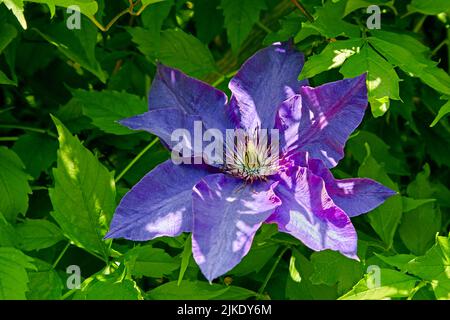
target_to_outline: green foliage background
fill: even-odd
[[[450,248],[449,239],[450,211],[450,127],[446,114],[450,112],[449,46],[450,42],[450,4],[448,0],[304,0],[299,2],[309,15],[302,13],[295,0],[141,0],[134,3],[124,0],[0,0],[0,299],[386,299],[450,299]],[[400,192],[374,211],[352,219],[358,231],[360,261],[350,260],[333,251],[312,252],[291,236],[278,233],[274,225],[266,225],[258,232],[249,255],[234,269],[209,286],[191,257],[190,237],[187,233],[175,238],[160,238],[144,243],[103,239],[118,201],[144,174],[170,156],[162,145],[149,134],[133,132],[117,124],[116,120],[143,112],[147,109],[146,99],[157,60],[202,79],[227,92],[227,82],[246,59],[264,45],[291,38],[307,59],[300,78],[309,78],[313,86],[367,72],[370,107],[362,124],[346,144],[346,157],[334,171],[336,177],[361,176],[373,178]],[[382,8],[381,30],[368,30],[366,9],[372,3]],[[65,22],[72,16],[65,8],[75,4],[82,8],[81,30],[68,30]],[[82,278],[81,288],[69,290],[66,284],[74,280],[66,270],[69,265],[79,265]]]

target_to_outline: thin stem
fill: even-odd
[[[159,141],[159,138],[156,138],[153,140],[129,163],[125,168],[115,179],[115,183],[117,183],[128,171],[149,149],[155,144]]]
[[[216,87],[226,80],[226,76],[222,75],[224,76],[222,76],[213,83],[212,84],[213,87]]]
[[[52,266],[52,270],[55,269],[58,264],[70,246],[71,244],[71,242],[69,241],[59,255],[55,261]]]
[[[228,79],[234,76],[238,71],[238,70],[234,71],[229,73],[230,74],[224,75],[223,75],[218,79],[214,82],[212,84],[213,87],[216,87],[227,79]]]
[[[129,0],[129,7],[125,9],[120,12],[114,17],[111,20],[106,26],[104,26],[93,16],[91,16],[87,17],[97,26],[97,28],[104,32],[106,32],[124,15],[128,13],[132,16],[139,16],[149,4],[145,5],[141,5],[143,6],[136,12],[134,12],[134,8],[140,3],[141,3],[141,0],[137,0],[134,4],[132,0]]]
[[[420,289],[426,285],[427,285],[427,282],[425,281],[423,281],[419,283],[411,292],[407,298],[407,300],[412,300],[415,295]]]
[[[414,28],[413,31],[417,33],[418,32],[421,30],[422,26],[425,21],[427,17],[427,15],[423,15],[418,22]]]
[[[291,0],[291,1],[306,17],[310,22],[314,22],[314,18],[306,9],[299,1],[295,0]]]
[[[285,253],[289,248],[290,247],[285,247],[278,256],[274,264],[267,275],[263,283],[258,292],[258,296],[261,296],[263,293],[268,283],[277,267],[282,258]]]
[[[76,292],[76,290],[80,290],[78,289],[72,289],[68,291],[62,296],[61,295],[61,300],[65,300]]]
[[[0,124],[0,128],[11,129],[18,129],[26,131],[30,131],[38,133],[46,134],[52,137],[57,138],[57,135],[49,130],[42,129],[25,126],[17,125],[4,124]]]
[[[448,73],[450,73],[450,28],[448,28],[447,31],[447,52],[448,58],[447,62],[448,66]]]
[[[269,34],[273,33],[273,31],[259,21],[258,22],[257,20],[256,25],[259,27],[267,33]]]
[[[16,141],[20,138],[17,137],[0,137],[0,141]]]
[[[31,189],[32,191],[47,190],[48,190],[48,187],[42,186],[32,186]]]
[[[445,45],[449,43],[449,40],[448,39],[444,39],[432,52],[431,54],[432,56],[436,55],[441,48]]]

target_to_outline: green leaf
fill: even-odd
[[[436,15],[443,12],[450,13],[450,6],[448,2],[448,0],[435,0],[431,1],[425,0],[412,0],[412,1],[408,6],[408,11],[412,13],[415,12],[419,12],[428,15]]]
[[[392,9],[395,13],[397,12],[394,5],[394,0],[351,0],[349,1],[345,1],[347,2],[344,13],[344,17],[351,13],[352,12],[358,9],[364,8],[365,9],[371,5],[386,6]]]
[[[249,34],[254,24],[259,21],[260,11],[266,9],[265,1],[255,0],[222,0],[221,3],[225,18],[224,22],[227,32],[228,40],[231,45],[233,52],[237,53],[241,45]]]
[[[127,32],[132,36],[134,42],[137,43],[141,52],[152,60],[157,59],[160,48],[160,39],[161,29],[164,21],[167,17],[173,5],[173,1],[164,1],[153,5],[148,9],[143,11],[141,18],[144,28],[138,27],[126,27]]]
[[[134,248],[128,251],[125,256],[125,263],[131,275],[138,277],[146,276],[147,277],[159,278],[165,275],[169,275],[175,270],[179,268],[179,262],[164,251],[163,249],[153,248],[149,245]]]
[[[249,252],[238,265],[229,272],[231,275],[242,276],[249,274],[253,272],[259,272],[269,261],[275,254],[279,246],[275,244],[271,243],[261,244],[254,243],[250,251]]]
[[[313,284],[310,279],[313,274],[314,270],[313,264],[301,254],[298,250],[294,249],[291,256],[295,258],[294,265],[301,278],[300,282],[295,281],[289,273],[287,276],[287,280],[285,292],[287,299],[298,300],[333,300],[337,298],[336,288],[321,284]]]
[[[340,40],[329,43],[321,53],[310,57],[306,62],[299,77],[301,79],[305,79],[310,78],[324,71],[339,67],[351,56],[359,52],[364,43],[364,40],[360,38],[354,38],[356,39]]]
[[[363,274],[362,266],[360,262],[347,258],[335,251],[329,250],[324,250],[326,251],[314,252],[311,256],[311,262],[313,265],[314,271],[310,279],[313,284],[325,284],[329,286],[337,285],[338,293],[342,294],[352,288],[356,284]]]
[[[8,9],[12,11],[12,12],[16,17],[23,29],[27,29],[27,23],[23,13],[24,13],[24,5],[23,0],[0,0],[0,4],[4,3]]]
[[[17,86],[17,81],[11,80],[7,77],[7,75],[0,70],[0,84],[5,85],[10,85]]]
[[[49,221],[45,220],[38,220],[26,219],[24,222],[16,225],[16,231],[19,238],[18,244],[19,248],[25,251],[29,251],[42,249],[50,247],[64,239],[61,230],[54,224]]]
[[[0,26],[0,30],[3,30],[0,34],[0,53],[6,48],[17,35],[17,30],[15,27],[8,23],[2,23]]]
[[[429,51],[422,43],[408,35],[402,34],[395,34],[383,31],[371,32],[376,36],[368,38],[369,42],[392,64],[399,67],[404,71],[412,76],[418,77],[426,84],[438,91],[446,95],[450,96],[450,76],[443,70],[437,67],[437,63],[427,58]]]
[[[233,286],[225,286],[217,284],[210,284],[206,282],[183,280],[178,287],[177,281],[168,282],[148,292],[147,297],[153,300],[242,300],[256,295],[256,293],[250,290],[244,288]]]
[[[46,262],[35,258],[34,263],[37,269],[37,270],[28,271],[29,283],[29,290],[26,294],[27,300],[59,300],[61,297],[63,288],[63,284],[61,279],[56,271],[52,269],[52,266]]]
[[[199,39],[204,43],[209,43],[223,30],[224,18],[222,13],[219,9],[220,4],[220,0],[194,0],[194,15],[196,34]]]
[[[385,269],[381,268],[379,274],[376,272],[368,274],[355,285],[352,290],[351,290],[339,298],[339,300],[377,300],[389,298],[408,297],[413,290],[418,279],[407,275],[403,273],[389,269]],[[379,280],[379,286],[376,285]]]
[[[400,80],[391,64],[384,59],[369,46],[366,44],[359,52],[348,59],[340,71],[346,78],[355,77],[367,72],[367,78],[366,82],[368,91],[368,98],[371,105],[372,114],[376,117],[383,115],[389,109],[389,99],[399,100],[399,82]]]
[[[402,175],[409,175],[408,167],[405,160],[394,157],[391,153],[390,147],[378,136],[371,132],[361,130],[356,134],[351,137],[346,145],[346,152],[354,157],[360,164],[364,162],[367,154],[366,143],[370,146],[371,155],[385,170],[387,174]]]
[[[0,211],[9,222],[14,222],[19,213],[25,214],[28,208],[28,194],[32,193],[28,181],[31,178],[24,172],[24,165],[18,156],[11,150],[1,146],[0,149]]]
[[[161,25],[156,25],[158,21],[154,21],[155,26],[151,25],[147,28],[137,27],[125,27],[126,31],[132,36],[132,41],[138,45],[138,49],[150,60],[156,60],[158,56],[160,45],[160,31]]]
[[[35,179],[36,179],[52,165],[56,159],[57,142],[54,138],[44,134],[29,133],[21,136],[19,138],[15,143],[12,149],[19,155],[25,165],[27,172]],[[29,157],[31,153],[33,156]]]
[[[402,221],[399,230],[400,237],[407,248],[416,255],[421,255],[425,253],[427,249],[431,247],[434,242],[435,236],[441,227],[441,212],[435,203],[426,203],[414,209],[403,215]],[[424,165],[424,171],[419,173],[414,181],[408,185],[407,192],[409,196],[418,199],[427,199],[433,196],[433,187],[429,181],[430,169],[428,165]]]
[[[384,203],[366,215],[371,225],[375,231],[387,246],[388,248],[392,248],[394,235],[400,222],[403,210],[402,205],[402,200],[400,195],[395,195],[386,200]],[[367,152],[367,157],[361,165],[358,171],[358,175],[361,177],[365,177],[373,179],[394,190],[398,190],[398,186],[391,180],[382,166],[372,157],[368,144],[366,144]]]
[[[97,275],[90,278],[82,284],[82,289],[76,292],[72,300],[142,300],[142,294],[136,283],[131,279],[118,278],[116,274],[109,275]]]
[[[182,254],[181,255],[181,263],[179,275],[177,284],[180,285],[185,273],[187,269],[192,256],[192,234],[190,234],[186,240],[185,243]]]
[[[437,236],[435,246],[428,250],[424,256],[418,257],[408,263],[406,267],[407,271],[421,278],[430,282],[437,299],[450,300],[450,235],[447,237]]]
[[[158,57],[164,64],[181,70],[189,75],[196,77],[202,77],[212,72],[216,71],[215,61],[207,46],[206,46],[193,36],[181,30],[171,30],[166,30],[161,33],[161,40],[160,49]]]
[[[346,1],[342,1],[336,2],[329,0],[321,7],[317,7],[314,15],[315,21],[303,23],[302,28],[312,28],[327,38],[335,38],[339,36],[345,36],[351,38],[358,38],[360,35],[360,30],[358,26],[345,21],[341,18],[344,14],[346,3]],[[331,20],[334,23],[330,23]]]
[[[142,5],[147,6],[151,4],[162,2],[167,0],[142,0]]]
[[[98,10],[98,3],[94,0],[24,0],[26,1],[38,3],[47,4],[50,9],[51,17],[53,17],[55,13],[55,6],[67,8],[71,6],[79,6],[80,12],[88,17],[94,17]]]
[[[28,291],[28,284],[29,280],[26,270],[35,268],[32,263],[33,259],[27,256],[19,250],[9,247],[0,247],[0,300],[26,300],[25,292]]]
[[[436,199],[415,199],[406,197],[402,197],[403,212],[408,212],[417,208],[425,204],[430,203],[436,201]]]
[[[0,211],[0,247],[14,247],[16,246],[17,238],[16,232],[14,228],[4,217]]]
[[[398,254],[391,256],[384,256],[376,253],[374,254],[384,262],[398,269],[403,272],[407,271],[406,270],[406,265],[407,265],[409,261],[410,261],[417,257],[415,255],[407,254]]]
[[[53,45],[63,54],[69,59],[75,62],[85,69],[93,74],[104,83],[106,83],[107,75],[102,69],[96,57],[95,48],[96,50],[97,37],[98,29],[87,18],[83,17],[81,19],[81,29],[77,29],[71,30],[66,27],[65,22],[61,23],[54,23],[40,29],[33,29],[41,35],[46,40]]]
[[[60,147],[58,151],[57,166],[53,171],[55,183],[55,187],[49,190],[50,198],[54,209],[52,215],[62,229],[64,234],[78,246],[101,256],[106,260],[109,255],[110,240],[103,240],[115,207],[115,186],[113,176],[95,157],[92,153],[83,146],[78,139],[71,134],[58,119],[52,117],[58,131]]]
[[[282,18],[279,22],[281,26],[280,29],[275,32],[270,33],[264,38],[263,45],[270,45],[277,42],[287,41],[295,36],[300,31],[301,27],[301,20],[296,12],[294,12]]]
[[[121,92],[105,90],[101,91],[88,91],[80,89],[72,91],[74,103],[77,103],[82,106],[83,113],[93,120],[93,124],[105,132],[120,135],[133,133],[137,132],[129,129],[116,122],[122,119],[146,112],[148,110],[147,103],[139,97],[125,92]]]
[[[142,300],[141,294],[136,284],[133,280],[125,279],[121,282],[101,281],[96,281],[93,285],[89,286],[89,289],[84,292],[83,299],[86,300]],[[76,298],[80,299],[81,295]]]
[[[162,32],[159,41],[154,36],[156,31],[148,30],[136,27],[134,28],[127,28],[127,30],[132,36],[132,40],[137,44],[140,51],[151,60],[159,59],[163,63],[167,65],[181,70],[189,75],[196,77],[201,77],[216,71],[214,59],[208,48],[195,37],[180,30],[169,29]]]
[[[294,253],[292,253],[291,256],[289,264],[289,274],[291,279],[296,282],[300,283],[302,280],[299,270],[297,268],[296,261],[297,259]]]
[[[437,115],[431,124],[430,127],[434,127],[443,117],[448,115],[450,112],[450,100],[449,100],[440,108],[438,113]]]

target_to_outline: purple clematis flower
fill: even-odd
[[[194,121],[201,121],[205,129],[214,128],[222,131],[239,128],[252,132],[261,128],[278,129],[280,134],[280,157],[276,164],[260,156],[258,147],[251,143],[241,151],[244,160],[233,166],[209,164],[176,165],[169,159],[150,172],[125,195],[116,210],[107,237],[143,241],[162,236],[176,236],[184,232],[192,232],[192,245],[193,255],[203,274],[210,282],[235,267],[249,251],[255,234],[262,223],[276,223],[280,231],[291,234],[313,250],[332,249],[357,260],[357,234],[349,218],[368,212],[396,193],[373,180],[361,178],[339,180],[334,178],[329,170],[343,158],[345,142],[362,120],[367,104],[366,75],[334,82],[314,88],[308,86],[308,81],[297,81],[305,58],[288,43],[278,43],[259,51],[246,62],[229,84],[232,95],[229,103],[224,93],[175,69],[160,65],[150,91],[148,112],[120,121],[123,125],[136,130],[145,130],[157,135],[168,148],[175,148],[170,136],[178,127],[194,132]],[[258,161],[249,163],[250,157]]]

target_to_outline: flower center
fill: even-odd
[[[227,137],[225,171],[230,174],[251,183],[257,180],[266,180],[268,176],[275,174],[279,170],[278,138],[278,132],[276,137],[271,136],[271,140],[269,144],[267,137],[267,130],[265,133],[257,128],[253,134],[241,133],[234,136],[232,140]]]

